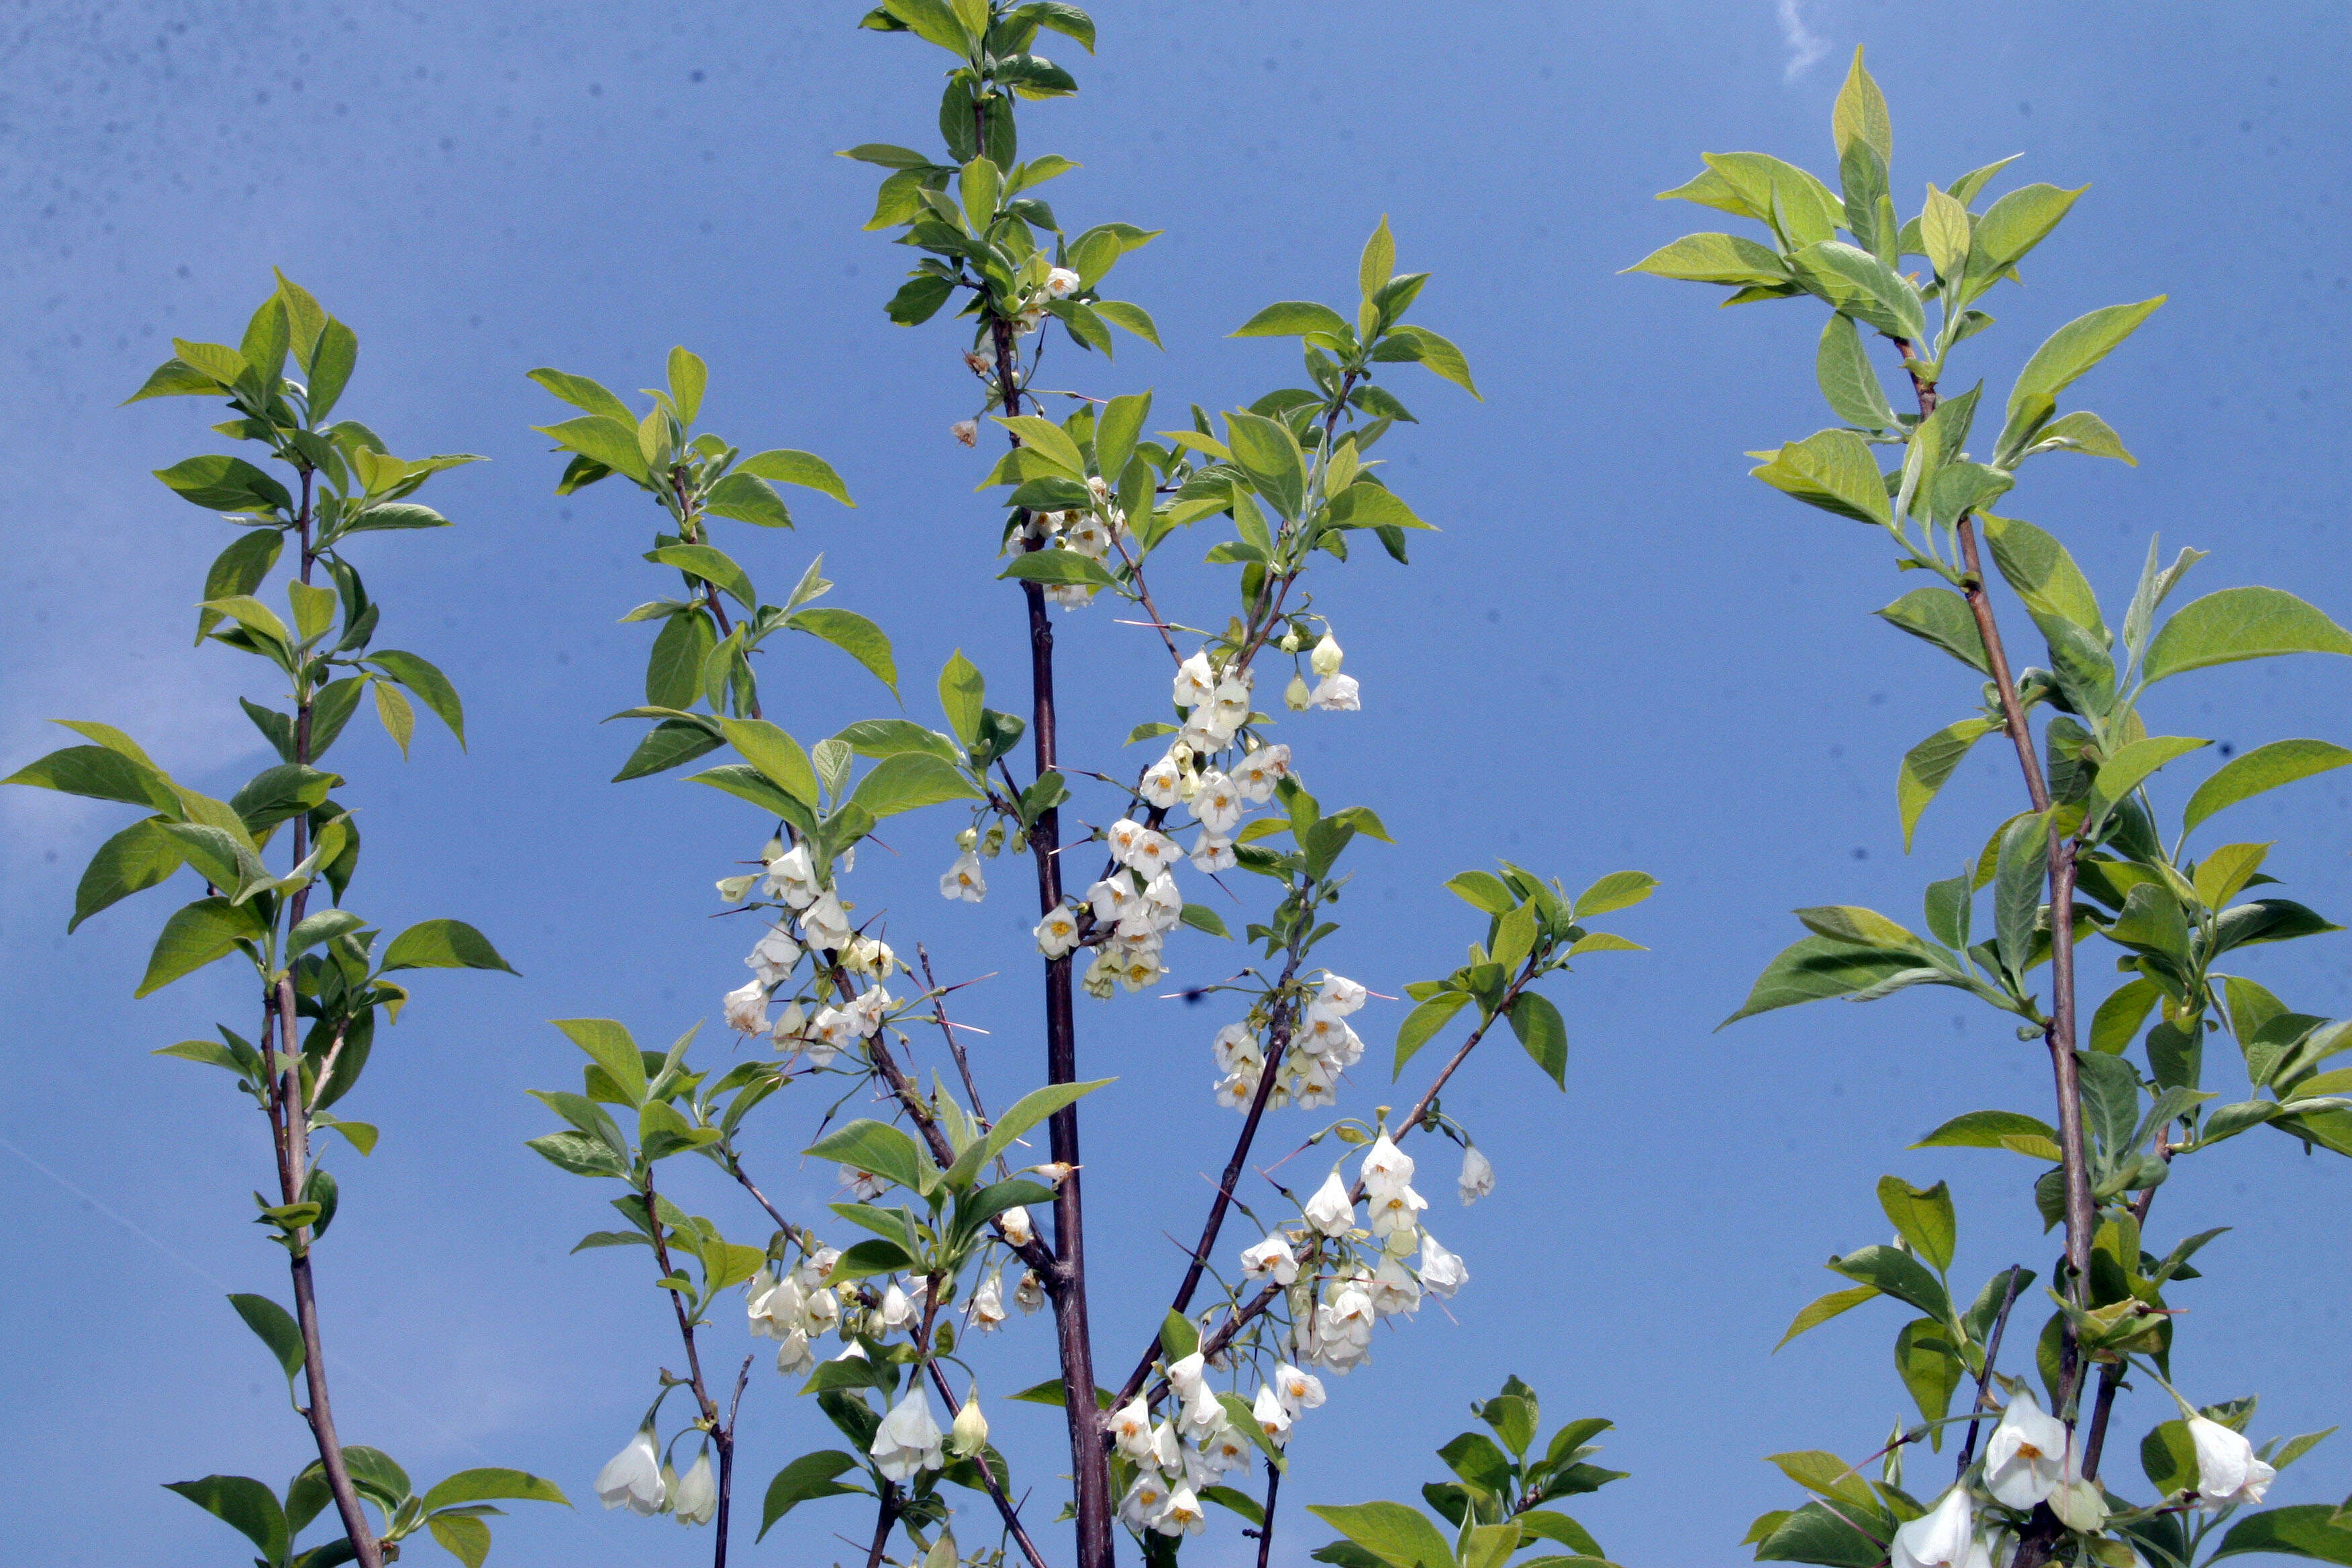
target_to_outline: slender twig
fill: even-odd
[[[987,1463],[987,1455],[984,1451],[971,1457],[974,1467],[981,1474],[985,1489],[998,1510],[1007,1530],[1034,1568],[1045,1568],[1045,1559],[1026,1532],[1019,1515],[1018,1506],[1007,1495]],[[936,1388],[951,1411],[957,1407],[950,1386],[935,1360],[926,1364]]]
[[[747,1355],[741,1365],[724,1425],[716,1426],[712,1435],[719,1452],[718,1500],[715,1519],[714,1568],[724,1568],[730,1535],[731,1506],[731,1485],[737,1420],[742,1397],[746,1388],[753,1358]]]
[[[1956,1477],[1964,1476],[1973,1458],[1985,1405],[1986,1393],[1996,1364],[2008,1320],[2021,1284],[2023,1271],[2017,1266],[2011,1266],[2009,1282],[1984,1352],[1984,1363],[1977,1382],[1971,1410],[1972,1415],[1958,1457]]]
[[[877,1495],[877,1514],[875,1532],[867,1558],[867,1568],[880,1568],[892,1528],[898,1517],[898,1489],[893,1482],[883,1480]]]
[[[1256,1533],[1258,1540],[1257,1568],[1268,1568],[1273,1536],[1281,1468],[1269,1459],[1266,1465],[1267,1481],[1262,1524]]]

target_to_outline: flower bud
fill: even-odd
[[[987,1443],[990,1429],[978,1402],[976,1384],[954,1419],[948,1447],[956,1456],[968,1458],[980,1452]]]
[[[1302,637],[1296,629],[1288,631],[1278,642],[1277,646],[1282,652],[1288,654],[1295,654],[1305,645]]]
[[[1309,705],[1309,689],[1302,676],[1295,674],[1284,691],[1284,704],[1291,711],[1305,711]]]
[[[974,849],[978,841],[978,834],[974,828],[967,827],[956,836],[955,842],[958,848],[961,851],[969,853]]]
[[[1316,646],[1310,657],[1310,665],[1318,675],[1326,677],[1338,673],[1341,668],[1344,653],[1335,637],[1327,631]]]
[[[982,853],[990,858],[995,858],[1002,852],[1005,840],[1003,826],[1000,824],[992,824],[982,842]]]
[[[1015,829],[1007,841],[1007,848],[1015,855],[1024,853],[1028,850],[1028,839],[1024,830]]]

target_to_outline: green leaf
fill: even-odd
[[[254,465],[226,455],[205,455],[191,458],[167,468],[154,471],[155,477],[192,504],[217,512],[257,514],[274,511],[291,515],[293,500],[282,485]]]
[[[132,894],[165,881],[184,862],[177,841],[153,819],[142,819],[109,838],[100,847],[81,876],[76,890],[74,913],[68,928],[69,933],[91,915]]]
[[[1095,315],[1150,343],[1156,348],[1162,346],[1154,321],[1144,309],[1129,301],[1098,299],[1092,302],[1091,310]]]
[[[2084,574],[2061,543],[2044,531],[2019,520],[1983,514],[1985,533],[1999,569],[2039,623],[2055,616],[2084,630],[2104,648],[2110,640],[2096,598]]]
[[[1424,1515],[1403,1505],[1389,1501],[1375,1501],[1354,1505],[1308,1505],[1307,1510],[1390,1568],[1454,1568],[1454,1555],[1447,1542]]]
[[[623,1096],[623,1102],[635,1109],[644,1104],[647,1083],[644,1058],[627,1029],[615,1020],[578,1018],[554,1020],[554,1026],[583,1051]]]
[[[672,401],[681,424],[689,427],[696,422],[707,385],[708,375],[707,365],[701,358],[681,346],[674,346],[667,358],[667,374]]]
[[[1833,428],[1783,446],[1762,465],[1750,470],[1750,475],[1813,506],[1860,521],[1890,527],[1894,517],[1883,477],[1869,446],[1853,431]]]
[[[1967,274],[1979,289],[2002,269],[2014,264],[2051,233],[2087,186],[2069,191],[2046,184],[2031,184],[2008,193],[1994,202],[1973,226]]]
[[[166,1487],[236,1529],[261,1551],[269,1568],[284,1561],[291,1534],[280,1502],[268,1487],[252,1478],[215,1475],[193,1481],[165,1483]]]
[[[650,485],[651,471],[638,442],[637,420],[625,416],[625,409],[619,416],[612,414],[588,415],[552,426],[531,427],[556,441],[560,447],[578,453],[643,485]]]
[[[1874,613],[1899,629],[1939,647],[1982,674],[1990,674],[1990,667],[1975,616],[1962,595],[1948,588],[1923,586]]]
[[[793,738],[773,723],[764,721],[719,717],[717,722],[731,744],[763,777],[814,811],[820,799],[816,774],[806,754]]]
[[[967,1149],[955,1163],[960,1171],[974,1172],[999,1155],[1019,1137],[1067,1105],[1115,1080],[1104,1079],[1043,1086],[1024,1095],[999,1117],[988,1135]]]
[[[898,1128],[863,1118],[842,1126],[804,1152],[809,1157],[835,1162],[891,1180],[912,1192],[924,1189],[923,1168],[928,1163],[911,1139]]]
[[[2094,456],[2115,458],[2137,468],[2137,460],[2121,441],[2120,437],[2100,416],[2091,412],[2078,410],[2056,418],[2042,427],[2031,449],[2037,451],[2046,447]]]
[[[617,396],[593,380],[548,368],[529,371],[527,377],[564,401],[592,415],[602,416],[629,427],[633,433],[637,418]]]
[[[867,618],[844,608],[816,607],[797,611],[784,624],[834,644],[861,663],[897,695],[897,674],[890,640],[878,626]]]
[[[1876,1190],[1878,1200],[1899,1236],[1911,1245],[1913,1250],[1940,1270],[1950,1268],[1956,1239],[1956,1216],[1947,1184],[1939,1183],[1928,1189],[1916,1189],[1895,1175],[1882,1176]]]
[[[252,529],[241,534],[216,557],[207,572],[203,596],[205,602],[255,594],[281,553],[284,535],[277,529]],[[196,639],[199,644],[223,617],[218,610],[204,609],[200,611]]]
[[[405,930],[384,949],[381,962],[383,971],[434,967],[496,970],[516,973],[478,931],[461,921],[445,919],[425,921]]]
[[[850,1454],[829,1450],[803,1455],[781,1469],[769,1484],[763,1503],[762,1521],[758,1539],[799,1503],[822,1498],[864,1491],[863,1488],[840,1483],[835,1478],[859,1466],[859,1460]]]
[[[1493,915],[1501,916],[1517,907],[1518,900],[1508,887],[1497,877],[1486,871],[1473,870],[1459,874],[1446,882],[1445,887],[1475,907]]]
[[[168,919],[157,937],[144,975],[133,994],[140,998],[228,954],[242,942],[257,942],[268,934],[268,926],[253,904],[232,904],[226,898],[212,897],[185,905]]]
[[[2048,824],[2042,814],[2029,814],[2014,819],[2000,833],[1996,864],[1994,910],[1997,951],[2003,967],[2021,983],[2027,972],[2033,951],[2035,929],[2042,906],[2048,859]]]
[[[1618,911],[1646,900],[1659,885],[1656,878],[1643,871],[1627,870],[1610,873],[1598,879],[1577,897],[1572,907],[1578,919]]]
[[[823,458],[812,453],[791,449],[770,449],[739,460],[732,471],[761,479],[816,489],[850,508],[856,505],[837,472]]]
[[[480,1518],[463,1513],[430,1514],[425,1521],[428,1531],[436,1542],[468,1568],[482,1568],[491,1546],[491,1531]]]
[[[943,667],[939,680],[939,693],[942,710],[959,738],[970,748],[979,738],[984,695],[984,677],[959,648]]]
[[[1916,952],[1872,949],[1815,934],[1791,945],[1776,957],[1755,984],[1746,1003],[1717,1027],[1770,1010],[1865,991],[1895,974],[1921,966],[1922,958]]]
[[[2352,750],[2322,741],[2301,739],[2272,742],[2230,760],[2200,784],[2191,796],[2183,813],[2183,829],[2189,830],[2221,810],[2270,789],[2352,763]]]
[[[1472,997],[1465,992],[1449,990],[1423,1002],[1406,1016],[1400,1027],[1396,1047],[1393,1076],[1401,1076],[1402,1068],[1422,1047],[1451,1020]]]
[[[665,720],[647,731],[612,781],[617,783],[657,773],[680,765],[718,748],[724,742],[705,724],[688,720]]]
[[[1788,258],[1794,277],[1840,311],[1883,333],[1919,345],[1927,335],[1924,309],[1918,290],[1879,257],[1853,245],[1832,239],[1805,246]]]
[[[1853,318],[1834,313],[1825,325],[1817,352],[1816,373],[1821,390],[1834,414],[1853,425],[1874,430],[1895,428],[1897,422]]]
[[[1350,335],[1348,324],[1337,312],[1325,306],[1307,301],[1280,301],[1260,310],[1230,336],[1297,336],[1319,332],[1344,341]]]
[[[1183,905],[1180,912],[1181,922],[1186,926],[1214,936],[1230,940],[1231,934],[1223,921],[1214,910],[1205,905],[1187,902]]]
[[[1258,415],[1237,411],[1227,416],[1228,446],[1235,460],[1259,492],[1284,518],[1297,517],[1303,502],[1306,479],[1303,456],[1288,427]]]
[[[2020,374],[2008,400],[2006,419],[1994,458],[1995,466],[2012,468],[2022,451],[2054,412],[2056,395],[2098,363],[2135,331],[2166,299],[2160,296],[2137,303],[2107,307],[2089,313],[2062,327],[2039,347]]]
[[[1833,140],[1842,157],[1853,142],[1861,141],[1875,150],[1882,161],[1891,164],[1893,158],[1893,137],[1887,107],[1882,92],[1863,66],[1864,51],[1858,45],[1847,76],[1834,103],[1832,120]]]
[[[2339,1510],[2324,1504],[2307,1504],[2265,1510],[2241,1518],[2232,1525],[2220,1545],[2206,1560],[2209,1563],[2233,1555],[2257,1553],[2296,1556],[2336,1564],[2352,1564],[2352,1525],[2337,1521]]]
[[[270,1298],[250,1294],[231,1294],[227,1299],[244,1322],[276,1357],[289,1385],[306,1364],[306,1352],[300,1331],[294,1318]]]
[[[1568,1039],[1564,1022],[1554,1003],[1533,991],[1523,991],[1514,1001],[1507,1014],[1512,1028],[1529,1056],[1564,1092],[1564,1077],[1568,1053]]]
[[[757,608],[757,593],[742,568],[717,548],[700,544],[670,544],[647,552],[646,560],[677,567],[690,576],[710,583],[733,597],[748,610]]]
[[[2167,763],[2211,743],[2206,740],[2170,736],[2152,736],[2124,745],[2100,767],[2084,809],[2086,821],[2096,822]]]
[[[2024,1137],[2039,1138],[2055,1143],[2056,1132],[2044,1122],[2023,1113],[2000,1110],[1982,1110],[1961,1114],[1943,1123],[1910,1147],[1915,1148],[1945,1147],[2008,1148],[2011,1139]]]
[[[2268,587],[2251,586],[2224,590],[2193,601],[2169,618],[2153,637],[2141,663],[2142,678],[2150,682],[2190,669],[2235,661],[2301,652],[2352,654],[2352,637],[2316,608],[2292,595]]]
[[[498,1500],[515,1500],[551,1502],[569,1507],[569,1500],[554,1482],[520,1470],[502,1468],[478,1468],[455,1473],[432,1487],[422,1498],[422,1507],[428,1512],[456,1505]]]
[[[1917,820],[1978,740],[2002,728],[2000,722],[1985,717],[1958,721],[1914,746],[1904,757],[1898,774],[1898,800],[1906,852],[1909,853]]]
[[[122,802],[176,816],[182,811],[177,795],[168,779],[154,767],[107,746],[76,746],[52,752],[23,767],[0,784],[31,785],[90,798]]]
[[[1038,416],[1018,416],[1011,418],[998,417],[994,421],[1006,428],[1037,457],[1043,458],[1069,477],[1083,479],[1086,476],[1085,460],[1073,438],[1055,422]]]
[[[415,654],[396,650],[383,650],[370,654],[367,660],[413,692],[442,720],[463,748],[465,742],[463,705],[455,689],[438,668]]]
[[[1927,1268],[1908,1253],[1889,1246],[1870,1246],[1830,1261],[1828,1268],[1859,1282],[1872,1286],[1911,1305],[1940,1321],[1950,1317],[1950,1303],[1945,1289]]]
[[[1408,324],[1391,328],[1370,356],[1375,361],[1407,361],[1420,363],[1433,373],[1458,385],[1483,402],[1483,395],[1477,392],[1465,357],[1454,344],[1429,330]]]
[[[1824,1295],[1801,1310],[1776,1346],[1775,1350],[1822,1322],[1883,1293],[1875,1286],[1861,1285]]]
[[[1685,236],[1653,252],[1623,271],[1647,273],[1669,279],[1738,286],[1770,286],[1790,282],[1790,269],[1778,252],[1751,240],[1725,233],[1706,232]]]
[[[742,521],[760,527],[787,529],[793,526],[789,509],[769,483],[751,475],[733,471],[718,479],[705,494],[703,510],[709,516]]]
[[[1078,552],[1062,549],[1048,549],[1024,552],[1013,556],[999,577],[1048,584],[1072,584],[1099,587],[1114,586],[1114,579],[1102,565]]]
[[[1829,1506],[1815,1500],[1785,1516],[1755,1548],[1758,1562],[1787,1561],[1822,1564],[1829,1568],[1880,1568],[1887,1560],[1886,1541],[1892,1533],[1877,1514],[1844,1506],[1832,1512]],[[1864,1524],[1879,1524],[1882,1535],[1871,1535]]]
[[[959,768],[930,753],[907,752],[883,758],[859,783],[851,797],[851,805],[864,808],[877,819],[919,807],[950,801],[984,798]]]

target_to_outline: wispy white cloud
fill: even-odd
[[[1776,0],[1777,16],[1787,54],[1784,68],[1784,80],[1792,81],[1830,53],[1830,41],[1811,29],[1804,17],[1802,0]]]

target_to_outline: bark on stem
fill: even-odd
[[[296,1321],[305,1352],[305,1382],[310,1403],[303,1414],[313,1433],[323,1473],[354,1555],[362,1568],[382,1568],[383,1555],[343,1459],[331,1406],[318,1315],[309,1226],[296,1231],[289,1263]],[[289,967],[270,987],[283,1068],[272,1075],[272,1124],[282,1204],[302,1203],[310,1174],[308,1098],[301,1089],[298,1009]],[[299,581],[309,585],[317,558],[311,541],[315,474],[302,464],[298,522]],[[298,679],[299,700],[294,729],[295,763],[307,766],[310,754],[312,709],[307,679]],[[293,864],[299,865],[307,851],[307,817],[298,815],[290,821]],[[297,890],[288,904],[289,933],[306,917],[308,888]]]

